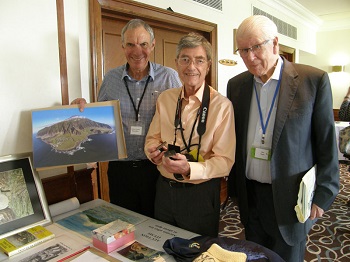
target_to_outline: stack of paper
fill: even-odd
[[[299,222],[303,223],[309,218],[311,211],[312,202],[315,189],[316,174],[317,170],[317,166],[315,164],[304,176],[300,184],[297,204],[295,207],[296,214],[299,221]]]

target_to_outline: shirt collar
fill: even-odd
[[[155,69],[155,64],[153,62],[149,62],[149,66],[150,64],[148,75],[152,77],[150,78],[154,81],[155,70],[154,67]],[[133,79],[128,75],[128,71],[129,65],[127,62],[124,66],[124,69],[122,73],[122,78],[123,80],[126,76],[129,80]],[[147,76],[145,76],[144,80],[145,78],[148,79],[145,77],[149,77]]]
[[[194,96],[198,98],[197,99],[201,102],[202,102],[203,92],[204,92],[205,80],[202,84],[202,85],[197,91],[194,95],[190,96],[189,98]],[[184,87],[183,85],[182,90],[181,98],[186,100],[186,98],[184,96]]]
[[[277,63],[275,67],[275,69],[272,75],[268,81],[267,82],[271,80],[272,79],[276,80],[278,81],[280,77],[280,70],[283,64],[283,60],[279,55],[277,62]],[[260,77],[254,76],[255,81],[259,83],[264,84],[261,80]]]
[[[271,79],[279,80],[280,76],[281,66],[282,68],[283,62],[283,61],[281,57],[279,56],[274,72],[272,76],[271,75]]]

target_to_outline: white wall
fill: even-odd
[[[32,0],[28,1],[13,0],[0,2],[0,22],[1,26],[0,43],[0,80],[1,90],[0,103],[1,107],[0,146],[0,155],[32,151],[31,130],[31,109],[50,107],[61,104],[61,95],[59,63],[57,37],[56,0]],[[316,53],[316,33],[309,21],[303,21],[298,12],[293,11],[286,5],[291,0],[223,0],[223,11],[219,11],[189,0],[174,0],[170,1],[148,0],[143,0],[139,2],[165,9],[171,7],[175,12],[216,23],[218,27],[218,59],[233,59],[238,61],[238,65],[233,67],[229,66],[218,65],[218,90],[226,96],[226,85],[228,80],[235,75],[245,70],[245,66],[239,57],[233,55],[233,31],[244,18],[252,14],[252,4],[293,25],[298,27],[298,41],[280,35],[280,43],[297,49],[297,59],[299,55],[299,50],[304,50],[310,53]],[[70,101],[77,97],[86,97],[89,101],[90,76],[89,45],[88,0],[65,0],[65,13],[67,52],[68,78]]]
[[[48,107],[61,104],[61,97],[58,50],[56,11],[56,1],[39,0],[31,1],[12,0],[10,1],[1,1],[0,8],[0,22],[1,26],[0,41],[0,84],[1,88],[0,105],[1,109],[0,142],[0,155],[4,155],[31,151],[31,109],[36,108]]]
[[[315,55],[304,52],[300,52],[300,62],[314,66],[323,70],[329,73],[333,94],[333,108],[339,109],[344,97],[346,94],[350,85],[350,29],[348,30],[342,30],[323,32],[319,32],[317,35],[317,52]],[[345,72],[339,73],[331,73],[331,65],[345,65]]]

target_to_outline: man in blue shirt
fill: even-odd
[[[147,132],[155,111],[156,100],[160,93],[168,88],[181,87],[182,85],[176,70],[149,61],[150,56],[155,46],[154,34],[152,28],[142,20],[138,19],[133,19],[126,24],[121,33],[122,47],[127,60],[126,64],[113,69],[105,75],[98,97],[98,101],[120,100],[121,112],[128,158],[109,162],[108,173],[110,202],[133,211],[152,217],[154,216],[154,204],[156,180],[158,176],[158,172],[156,166],[147,159],[144,152],[144,143]],[[84,98],[79,98],[72,101],[72,104],[79,104],[82,110],[86,102]]]

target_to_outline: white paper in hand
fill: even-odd
[[[311,211],[312,202],[315,189],[316,174],[317,170],[317,166],[315,164],[304,176],[300,184],[297,204],[295,207],[296,214],[299,221],[299,222],[303,223],[309,218]]]

